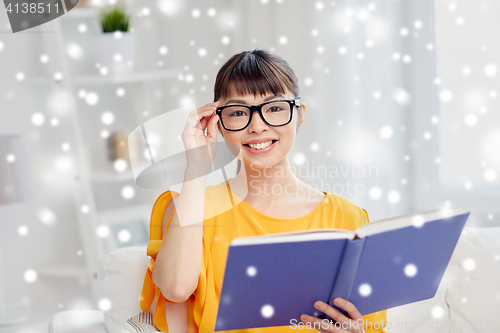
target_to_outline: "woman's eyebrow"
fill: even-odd
[[[227,105],[231,103],[236,103],[245,104],[247,103],[243,100],[233,99],[226,102],[225,105]],[[273,95],[266,97],[264,100],[264,102],[268,101],[277,97],[285,98],[284,97],[284,95]]]

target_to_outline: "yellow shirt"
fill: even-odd
[[[325,192],[325,197],[319,205],[306,215],[296,218],[274,218],[261,213],[239,198],[230,189],[225,181],[218,185],[205,187],[205,214],[203,232],[203,259],[197,288],[188,300],[188,332],[200,333],[214,332],[216,317],[229,244],[235,237],[241,237],[311,229],[332,228],[354,230],[369,222],[367,212],[339,195]],[[175,303],[166,299],[159,288],[153,283],[152,276],[155,260],[163,239],[161,232],[163,217],[166,208],[172,197],[171,191],[165,191],[156,201],[153,207],[150,224],[150,239],[147,249],[147,255],[152,257],[146,273],[140,302],[141,310],[146,311],[150,308],[154,297],[156,301],[154,323],[161,332],[168,332],[166,317],[165,302]],[[365,333],[387,333],[384,329],[386,322],[386,310],[363,316],[365,323]],[[292,325],[288,326],[272,327],[242,330],[220,331],[235,333],[258,333],[295,332],[299,327]],[[377,329],[366,327],[367,322]],[[173,212],[168,221],[169,225]],[[305,325],[300,328],[307,329]],[[317,332],[316,329],[308,330]]]

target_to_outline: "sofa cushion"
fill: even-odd
[[[147,246],[136,246],[117,249],[105,255],[100,259],[98,271],[98,289],[100,301],[109,304],[109,309],[103,308],[105,323],[109,333],[122,333],[127,320],[142,312],[140,305],[140,299],[144,278],[150,259],[146,253]]]
[[[98,310],[69,310],[67,311],[62,311],[55,314],[51,319],[49,323],[49,333],[107,333],[106,326],[105,327],[103,312]]]
[[[448,273],[450,265],[449,264],[434,297],[429,299],[407,304],[402,306],[392,308],[387,310],[387,320],[386,331],[389,333],[414,333],[421,332],[444,333],[450,333],[447,325],[449,320],[448,307],[445,300],[446,288],[450,278]]]
[[[100,259],[98,271],[98,288],[99,298],[105,302],[109,302],[110,307],[104,313],[105,324],[109,333],[124,333],[123,329],[130,331],[129,327],[135,327],[139,332],[146,326],[142,324],[148,322],[142,320],[140,325],[133,324],[129,325],[128,320],[135,316],[137,316],[143,312],[140,307],[140,301],[145,275],[151,259],[147,254],[147,246],[136,246],[117,249],[105,255]],[[187,301],[180,303],[166,303],[166,318],[169,326],[172,332],[185,332],[187,328]],[[154,314],[155,301],[153,300],[151,311]]]
[[[465,227],[458,241],[442,281],[434,298],[389,309],[387,313],[387,318],[392,328],[388,328],[387,332],[409,333],[420,332],[411,323],[422,323],[422,328],[426,331],[443,333],[448,332],[466,333],[474,332],[489,333],[500,332],[500,320],[495,320],[500,306],[500,227],[487,228]],[[404,327],[401,329],[397,328],[398,323]],[[436,319],[439,327],[435,328]]]
[[[500,321],[497,317],[500,309],[500,227],[484,228],[466,227],[463,231],[451,260],[451,280],[447,287],[446,300],[449,305],[451,332],[467,332],[496,333],[500,332]]]

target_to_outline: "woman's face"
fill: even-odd
[[[305,109],[305,105],[301,103],[300,109],[294,106],[292,111],[293,113],[291,122],[286,125],[277,127],[269,126],[263,121],[258,112],[254,112],[251,122],[245,129],[238,131],[227,131],[221,125],[222,134],[226,142],[230,142],[239,146],[241,151],[237,159],[242,160],[245,164],[257,169],[273,166],[284,160],[293,145],[298,128],[302,125],[304,119]],[[226,100],[220,99],[220,106],[235,104],[252,105],[256,105],[275,100],[290,100],[295,97],[292,93],[288,92],[284,95],[275,95],[271,93],[261,97],[254,97],[252,94],[244,96],[232,96]],[[269,143],[271,140],[271,145],[263,149],[259,149],[255,146],[252,148],[249,144],[260,142],[261,148]]]

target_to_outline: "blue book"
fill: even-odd
[[[215,327],[215,331],[243,329],[274,326],[288,326],[300,323],[300,314],[308,314],[323,319],[334,320],[313,307],[313,303],[318,300],[329,304],[348,316],[344,310],[334,305],[332,301],[335,297],[345,298],[355,305],[363,316],[375,312],[434,297],[463,228],[470,213],[457,207],[444,210],[398,217],[369,223],[353,231],[337,229],[321,229],[256,236],[235,238],[229,247]]]

